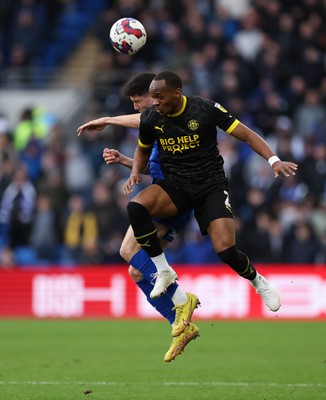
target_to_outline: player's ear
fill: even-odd
[[[183,95],[182,94],[182,89],[181,88],[177,88],[176,90],[175,88],[175,94],[179,96]]]

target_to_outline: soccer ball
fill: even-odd
[[[146,31],[143,25],[137,20],[133,18],[123,18],[116,21],[112,26],[110,30],[110,41],[114,49],[118,52],[122,54],[128,55],[132,55],[139,51],[146,43],[147,36]]]

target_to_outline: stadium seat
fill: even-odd
[[[19,246],[21,247],[17,247],[14,251],[14,255],[16,264],[20,266],[27,266],[34,265],[38,263],[38,260],[37,255],[34,249],[28,246]]]

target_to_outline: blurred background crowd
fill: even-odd
[[[122,96],[121,87],[131,75],[146,70],[157,72],[164,69],[173,69],[182,76],[185,94],[195,94],[218,101],[235,116],[265,138],[281,159],[295,162],[300,166],[295,177],[275,179],[268,163],[252,152],[248,146],[219,131],[218,140],[231,188],[231,203],[234,211],[239,245],[257,263],[313,263],[322,266],[326,263],[326,0],[321,0],[203,0],[61,0],[0,0],[0,89],[48,88],[54,73],[64,66],[88,37],[95,41],[98,49],[90,78],[83,83],[91,95],[81,123],[106,115],[111,116],[133,112],[132,103]],[[137,130],[109,127],[99,133],[87,133],[77,138],[75,125],[68,130],[50,109],[30,106],[21,110],[14,125],[0,108],[0,261],[3,268],[31,265],[57,265],[104,264],[122,262],[118,250],[129,223],[126,208],[129,198],[121,194],[121,188],[130,173],[124,166],[107,166],[102,159],[103,148],[111,147],[132,158],[137,141]],[[178,234],[166,253],[170,263],[219,263],[207,237],[201,237],[194,219],[184,231]],[[147,31],[148,37],[145,47],[135,56],[118,55],[110,45],[108,33],[113,22],[126,15],[140,19]],[[146,176],[139,190],[150,183]]]

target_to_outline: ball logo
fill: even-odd
[[[193,131],[196,131],[199,127],[199,122],[196,120],[190,120],[188,123],[188,128]]]
[[[123,20],[121,23],[122,26],[124,31],[128,34],[130,34],[134,35],[138,38],[141,38],[143,35],[143,31],[142,33],[141,29],[133,28],[130,26],[129,20]]]

